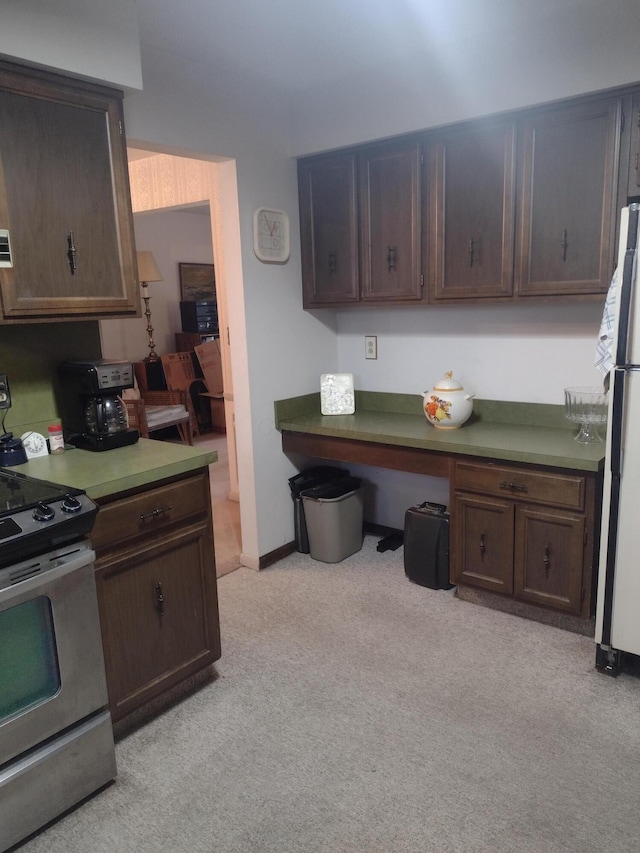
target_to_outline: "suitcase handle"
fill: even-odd
[[[433,510],[441,514],[446,513],[447,506],[442,504],[426,501],[419,505],[418,509],[428,508]]]

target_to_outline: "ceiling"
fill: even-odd
[[[419,60],[438,50],[454,48],[492,33],[552,29],[558,25],[579,24],[579,14],[594,13],[602,0],[322,0],[318,2],[303,0],[183,0],[137,0],[141,44],[235,74],[248,80],[260,79],[281,92],[296,95],[323,85],[386,67],[419,64]]]

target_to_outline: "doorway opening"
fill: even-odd
[[[228,248],[228,218],[238,211],[222,210],[224,190],[220,190],[219,174],[220,162],[132,147],[128,149],[130,182],[136,244],[139,250],[152,250],[164,280],[149,287],[154,339],[159,353],[176,352],[176,333],[181,333],[179,263],[214,264],[216,298],[219,322],[219,341],[223,372],[226,434],[204,433],[195,443],[209,445],[219,453],[219,463],[211,467],[212,502],[216,505],[214,513],[214,535],[218,576],[238,567],[242,553],[240,523],[242,504],[238,482],[235,426],[234,377],[231,368],[229,301],[228,281],[242,281],[232,264],[240,262]],[[103,356],[139,361],[147,355],[145,348],[148,339],[145,317],[126,320],[109,320],[100,322]],[[223,216],[227,225],[226,233],[222,227]],[[236,312],[236,317],[243,319],[243,312]],[[234,330],[234,334],[242,334],[242,330]]]

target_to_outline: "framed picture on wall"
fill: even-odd
[[[212,301],[216,299],[214,264],[185,263],[179,262],[179,272],[181,301]]]

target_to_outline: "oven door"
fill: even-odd
[[[107,694],[93,564],[96,556],[86,540],[31,559],[0,571],[0,737],[0,765],[87,717],[107,705]]]

